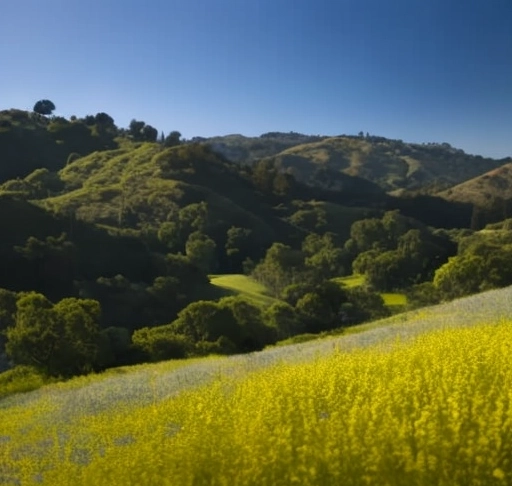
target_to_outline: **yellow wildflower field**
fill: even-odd
[[[119,401],[80,413],[80,403],[72,402],[77,409],[66,412],[54,402],[51,388],[36,401],[17,406],[15,401],[3,406],[0,400],[0,485],[170,485],[259,485],[362,485],[397,486],[434,485],[438,486],[512,484],[512,321],[471,327],[430,331],[407,339],[391,339],[364,349],[344,350],[336,345],[315,356],[292,362],[283,359],[268,366],[223,375],[160,400],[155,388],[155,401]]]

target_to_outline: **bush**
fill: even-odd
[[[51,381],[42,373],[35,368],[30,366],[17,366],[0,374],[0,399],[11,394],[31,391],[39,388],[43,385]]]
[[[132,340],[133,346],[142,352],[147,359],[154,362],[172,359],[182,359],[187,357],[193,349],[193,344],[190,338],[182,334],[176,334],[170,325],[164,325],[151,328],[146,327],[138,330],[133,333]]]
[[[222,336],[214,342],[206,341],[200,341],[196,343],[194,349],[194,353],[200,356],[204,356],[212,354],[228,355],[237,353],[237,347],[228,337]]]

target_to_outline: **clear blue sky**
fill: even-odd
[[[240,133],[249,136],[271,131],[295,131],[310,134],[336,135],[363,132],[414,142],[447,142],[470,153],[496,157],[512,156],[512,0],[47,0],[4,0],[0,8],[0,109],[16,108],[31,109],[36,101],[46,97],[57,105],[57,114],[68,117],[107,112],[119,126],[126,127],[132,118],[145,121],[161,131],[179,130],[186,138]]]

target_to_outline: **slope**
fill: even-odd
[[[206,149],[191,145],[166,149],[157,144],[128,144],[122,149],[95,153],[75,161],[60,171],[59,175],[66,188],[60,195],[40,200],[42,206],[58,214],[73,214],[78,219],[106,226],[115,229],[132,229],[138,234],[149,231],[156,232],[162,224],[172,219],[179,209],[191,204],[206,202],[209,210],[209,232],[224,231],[231,226],[247,226],[267,238],[272,238],[281,223],[270,216],[267,204],[252,191],[245,182],[218,157]]]
[[[211,275],[210,280],[211,284],[222,289],[226,290],[230,293],[241,296],[255,304],[264,307],[270,305],[277,300],[268,295],[268,292],[264,285],[260,284],[250,277],[242,274],[229,274],[225,275]]]
[[[220,154],[228,160],[244,164],[250,164],[262,158],[274,155],[293,146],[318,141],[327,137],[305,135],[293,132],[286,133],[278,132],[269,132],[258,137],[248,137],[238,134],[234,134],[207,138],[197,137],[192,140],[207,144],[216,152]]]
[[[467,203],[473,205],[476,209],[474,216],[477,219],[481,217],[483,221],[474,221],[476,227],[481,226],[485,223],[506,219],[512,216],[512,161],[484,174],[466,181],[440,193],[438,195],[449,201]]]
[[[451,485],[464,458],[464,480],[454,484],[501,484],[481,478],[499,478],[510,473],[510,465],[500,460],[500,451],[510,447],[509,435],[507,390],[493,373],[510,384],[509,351],[502,341],[510,339],[510,326],[496,324],[511,311],[511,288],[472,297],[401,317],[403,322],[388,323],[360,333],[303,344],[272,349],[246,356],[200,360],[179,367],[171,362],[125,369],[103,376],[80,378],[25,394],[8,397],[0,401],[1,446],[1,477],[3,484],[55,484],[55,479],[78,484],[100,484],[106,477],[109,484],[128,484],[128,476],[139,484],[189,484],[200,477],[215,485],[243,474],[247,484],[286,484],[301,473],[301,484],[339,484],[331,475],[343,476],[343,484],[359,484],[362,473],[368,474],[369,484],[379,484],[383,477],[396,477],[398,467],[405,484],[430,485],[434,476],[437,484]],[[483,438],[466,450],[462,445],[473,436]],[[425,468],[423,456],[434,458]],[[483,450],[487,452],[477,461],[474,456]],[[442,327],[442,333],[427,333]],[[500,447],[492,445],[499,439]],[[490,390],[494,399],[488,400]]]
[[[14,109],[0,111],[0,152],[1,156],[0,173],[0,183],[18,177],[24,177],[36,169],[43,168],[55,171],[64,167],[70,156],[85,155],[97,150],[111,149],[118,144],[113,140],[117,130],[114,125],[106,127],[96,121],[93,116],[92,124],[87,124],[82,120],[69,121],[60,117],[49,118],[30,112]]]
[[[456,149],[447,144],[416,144],[376,137],[359,137],[339,136],[292,147],[272,157],[276,164],[284,171],[288,171],[300,180],[308,180],[318,170],[326,170],[336,173],[360,177],[377,184],[386,191],[407,190],[419,190],[431,192],[460,183],[504,164],[507,160],[494,160],[466,154],[461,150]],[[331,183],[343,185],[343,179]]]

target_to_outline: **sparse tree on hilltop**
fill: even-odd
[[[52,101],[45,99],[36,102],[33,108],[33,111],[41,115],[51,115],[56,108],[54,103]]]

